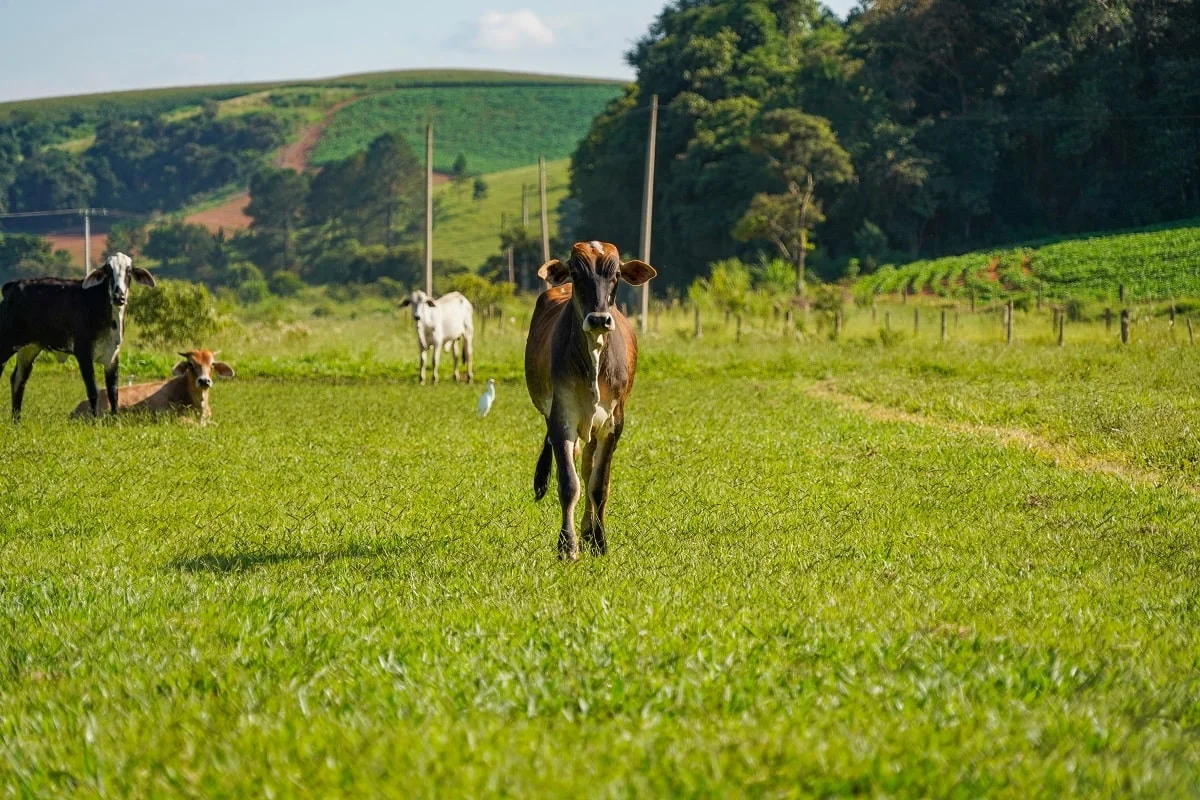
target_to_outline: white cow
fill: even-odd
[[[435,300],[419,289],[401,303],[400,307],[411,306],[419,349],[420,383],[425,384],[427,352],[431,347],[433,351],[433,382],[438,384],[439,378],[440,355],[443,349],[451,351],[454,359],[454,380],[459,380],[458,373],[460,354],[453,345],[461,339],[462,343],[461,360],[466,363],[466,379],[469,384],[473,379],[473,307],[467,298],[458,292],[451,292]]]

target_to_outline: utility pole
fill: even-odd
[[[641,229],[641,258],[645,263],[650,263],[653,202],[656,133],[658,109],[658,96],[654,94],[651,102],[650,121],[645,168],[643,211]],[[649,302],[649,282],[642,284],[641,299],[640,330],[642,334],[646,334]]]
[[[546,178],[545,160],[544,156],[539,156],[539,185],[542,261],[543,265],[550,260],[550,253],[548,221]],[[549,288],[548,280],[545,288]]]
[[[82,210],[84,221],[84,270],[85,276],[91,269],[91,239],[90,220],[91,208],[86,208]]]
[[[432,195],[433,187],[433,127],[431,122],[426,125],[426,209],[425,232],[425,294],[432,296],[433,290],[432,258],[433,230],[433,199]]]
[[[522,184],[521,191],[521,214],[522,226],[527,228],[529,223],[528,212],[528,203],[527,199],[528,191],[526,184]]]
[[[515,287],[514,263],[513,254],[513,247],[510,243],[504,250],[507,266],[508,282]],[[507,230],[507,216],[505,212],[502,212],[501,231],[503,235]]]

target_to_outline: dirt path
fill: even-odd
[[[1105,475],[1116,478],[1124,482],[1155,487],[1178,487],[1194,494],[1200,494],[1200,486],[1178,478],[1167,477],[1158,472],[1111,459],[1077,453],[1068,446],[1060,444],[1026,430],[943,420],[870,402],[838,389],[834,381],[827,380],[815,384],[806,391],[810,397],[833,403],[843,409],[882,422],[898,422],[925,427],[931,427],[959,434],[990,437],[1007,446],[1018,447],[1032,452],[1061,469]]]
[[[350,104],[367,95],[361,95],[343,100],[331,107],[319,121],[307,127],[298,139],[282,148],[274,160],[275,166],[302,172],[311,168],[310,159],[313,152],[336,114]],[[221,204],[192,214],[185,218],[186,222],[205,225],[211,231],[222,229],[229,231],[247,229],[252,221],[243,211],[249,200],[248,192],[239,192]]]

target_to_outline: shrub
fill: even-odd
[[[291,297],[297,295],[304,289],[305,285],[303,281],[293,273],[281,270],[272,274],[268,284],[271,293],[283,297]]]
[[[237,294],[239,301],[248,305],[261,302],[270,296],[270,290],[267,282],[261,279],[246,280],[238,287]]]
[[[222,284],[236,288],[248,282],[255,281],[263,282],[264,278],[263,274],[257,266],[249,262],[237,262],[229,265],[222,278]]]
[[[155,344],[174,344],[197,345],[217,330],[218,320],[215,302],[205,286],[184,281],[160,280],[154,288],[141,288],[130,293],[128,313],[137,326],[140,336]]]
[[[377,294],[384,299],[395,300],[402,298],[408,294],[407,288],[400,282],[388,276],[384,276],[377,279],[374,283],[374,287]]]

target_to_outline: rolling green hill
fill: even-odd
[[[976,252],[944,258],[918,261],[898,267],[889,265],[859,280],[856,288],[863,293],[896,293],[904,291],[962,298],[973,293],[977,299],[985,300],[1042,291],[1046,296],[1085,298],[1115,297],[1123,285],[1129,297],[1140,299],[1158,299],[1182,296],[1200,296],[1200,219],[1150,228],[1034,243],[1024,246]]]
[[[313,162],[320,164],[338,160],[363,149],[380,134],[391,131],[401,134],[417,153],[423,153],[426,122],[434,123],[435,169],[448,171],[459,153],[465,155],[472,171],[488,173],[534,163],[541,154],[552,160],[567,157],[587,131],[592,119],[621,91],[617,84],[575,85],[487,85],[410,88],[372,95],[339,111],[314,153]]]
[[[485,175],[489,190],[486,198],[478,201],[473,199],[470,185],[458,187],[451,183],[441,184],[435,191],[441,199],[441,216],[435,217],[434,236],[434,253],[437,258],[454,260],[472,267],[482,265],[487,257],[498,252],[501,215],[506,213],[512,222],[519,221],[521,188],[523,184],[532,187],[529,202],[530,228],[537,231],[539,210],[537,192],[538,170],[536,164]],[[568,159],[547,162],[547,201],[550,235],[555,236],[558,224],[557,206],[568,194]]]

